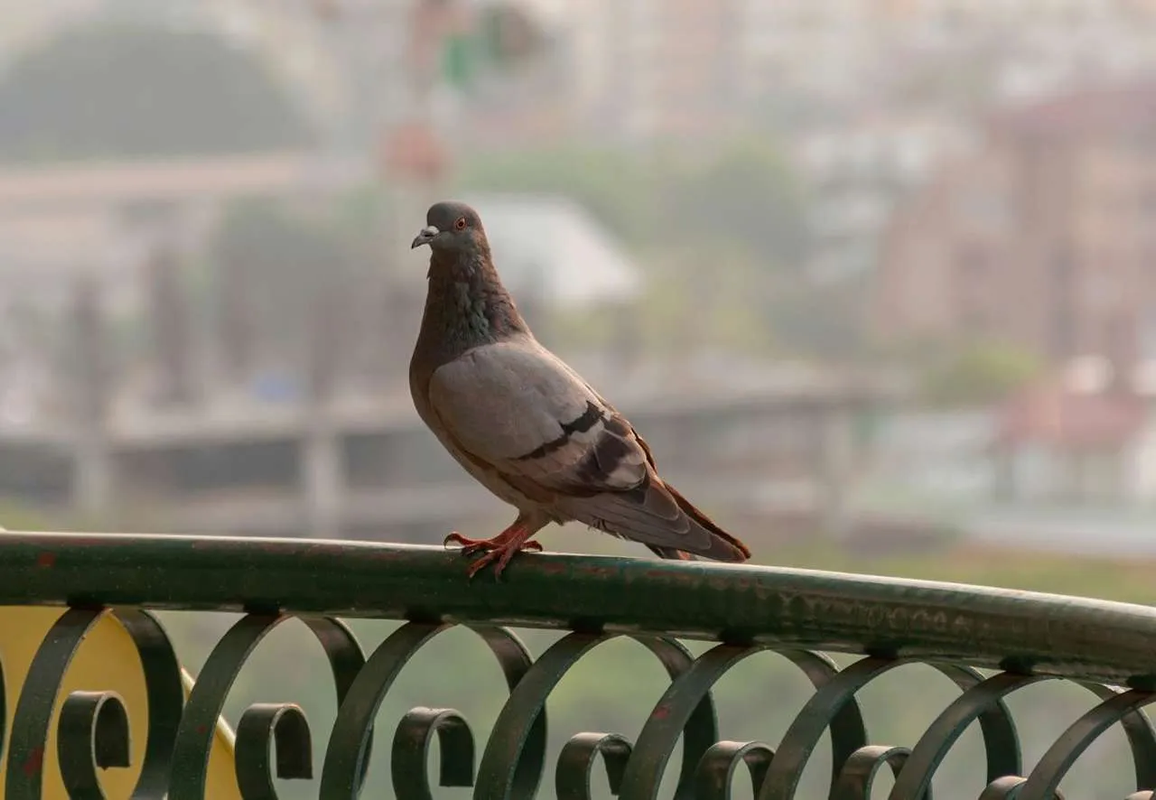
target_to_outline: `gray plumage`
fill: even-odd
[[[665,558],[686,558],[688,553],[724,561],[745,561],[750,555],[744,544],[721,529],[658,476],[652,453],[627,420],[567,365],[536,340],[498,277],[481,221],[475,211],[462,203],[442,202],[429,208],[426,225],[411,246],[431,246],[427,296],[421,327],[410,364],[410,389],[418,414],[456,460],[480,483],[520,512],[514,524],[493,540],[468,540],[451,535],[473,549],[491,551],[485,562],[498,560],[497,571],[548,522],[577,521],[610,534],[640,542]]]

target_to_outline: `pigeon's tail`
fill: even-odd
[[[696,561],[700,559],[692,554],[672,548],[646,544],[647,548],[663,559],[670,560]]]
[[[751,553],[742,542],[724,531],[672,487],[653,476],[635,490],[622,493],[603,493],[574,499],[560,509],[567,518],[574,519],[612,535],[641,543],[664,559],[693,560],[692,555],[723,562],[742,562],[749,559]]]
[[[737,562],[747,561],[752,554],[744,543],[721,528],[669,484],[665,484],[665,488],[675,500],[679,507],[689,518],[692,523],[704,529],[710,534],[712,541],[712,546],[709,554],[704,554],[715,560]]]

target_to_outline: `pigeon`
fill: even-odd
[[[751,557],[747,546],[712,521],[659,476],[651,450],[626,419],[567,364],[537,341],[497,274],[480,216],[465,203],[446,201],[430,206],[423,226],[410,247],[430,246],[427,295],[421,325],[409,366],[410,390],[418,414],[445,448],[472,477],[519,512],[513,523],[491,539],[469,539],[453,531],[444,544],[458,543],[472,560],[469,578],[491,563],[497,579],[516,552],[543,549],[532,537],[548,524],[575,521],[608,534],[642,544],[664,559],[693,560],[693,555],[724,562],[743,562]]]

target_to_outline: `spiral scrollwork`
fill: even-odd
[[[52,715],[66,672],[87,633],[108,610],[101,608],[68,608],[50,628],[33,659],[18,699],[8,751],[4,797],[38,800],[41,796],[45,755]],[[183,702],[183,691],[177,659],[164,629],[149,613],[138,610],[116,610],[114,614],[135,645],[143,670],[148,707],[148,736],[140,775],[133,793],[134,798],[163,798],[169,783],[169,757]],[[101,796],[93,765],[94,756],[98,767],[128,766],[129,735],[127,715],[119,697],[110,692],[74,694],[63,704],[58,735],[58,755],[63,765],[65,755],[69,764],[66,779],[90,796]]]
[[[250,706],[244,711],[236,730],[235,755],[235,772],[242,797],[246,800],[278,800],[273,783],[274,773],[278,779],[312,779],[312,739],[307,720],[301,708],[295,704],[258,703]],[[271,745],[275,753],[275,768],[269,757]]]
[[[517,790],[521,765],[531,763],[525,759],[525,745],[535,727],[544,717],[544,708],[549,695],[568,671],[591,649],[621,635],[575,632],[564,637],[543,653],[513,690],[496,723],[482,758],[475,795],[485,797],[510,797],[533,796]],[[698,758],[717,740],[717,720],[712,698],[704,693],[679,717],[674,738],[683,737],[683,765],[679,787],[689,787]],[[658,658],[672,679],[677,681],[693,669],[694,662],[686,648],[676,641],[665,637],[631,636]],[[630,770],[640,757],[637,744],[629,759],[622,779],[621,792],[628,792]],[[650,765],[660,773],[670,751]],[[522,784],[529,789],[536,789],[538,779],[535,774],[532,784]]]
[[[468,724],[462,715],[454,709],[438,709],[418,707],[404,715],[396,730],[392,751],[391,775],[397,800],[432,800],[433,794],[426,775],[426,767],[433,738],[437,736],[441,752],[439,784],[444,787],[468,787],[473,785],[474,751],[474,738]]]
[[[400,672],[419,650],[439,635],[455,626],[450,623],[441,624],[410,622],[396,630],[379,645],[351,686],[338,714],[326,753],[320,788],[321,800],[346,800],[354,795],[368,766],[370,735],[377,711]],[[533,663],[526,646],[508,629],[489,626],[468,626],[482,639],[498,662],[510,689],[519,685]],[[527,732],[526,745],[527,759],[514,769],[514,782],[526,792],[518,796],[533,797],[544,762],[546,742],[545,719],[543,715]],[[459,754],[443,752],[442,778],[456,779],[465,771],[445,765],[444,758]],[[468,729],[465,720],[453,711],[452,725]],[[424,759],[420,769],[421,778],[413,776],[410,781],[424,780]],[[415,762],[407,758],[402,763],[408,765]],[[423,757],[428,748],[421,746]]]
[[[666,763],[678,739],[682,726],[689,723],[700,704],[711,702],[711,689],[732,668],[755,653],[764,652],[777,653],[799,668],[817,688],[829,686],[840,675],[832,660],[808,651],[789,649],[779,651],[765,647],[749,647],[721,644],[706,652],[675,679],[648,718],[638,739],[623,781],[624,792],[633,798],[652,800],[656,797]],[[819,735],[829,727],[831,731],[836,763],[840,763],[866,743],[866,732],[859,707],[851,696],[847,701],[832,709],[823,719]],[[685,767],[694,765],[686,761],[679,785],[680,796],[688,797],[691,776]],[[710,746],[692,749],[690,741],[684,741],[684,760],[692,755],[696,762]],[[777,751],[770,768],[779,763],[782,755]],[[769,783],[763,780],[763,793]]]
[[[611,794],[617,796],[620,792],[622,775],[632,750],[630,741],[620,734],[597,733],[579,733],[570,738],[562,749],[557,762],[555,776],[555,790],[558,800],[591,800],[590,788],[594,765],[600,755],[603,761]]]
[[[282,614],[276,615],[254,613],[246,615],[230,628],[210,654],[191,692],[178,729],[173,749],[173,778],[169,800],[200,800],[204,798],[210,749],[216,726],[228,694],[241,668],[262,639],[277,626],[296,617]],[[364,662],[361,649],[351,631],[340,621],[326,617],[300,616],[301,620],[316,637],[326,654],[332,671],[340,706]],[[293,737],[286,740],[286,760],[293,754],[294,772],[311,773],[311,765],[300,765],[301,758],[311,761],[311,753],[303,748],[302,743],[311,740],[306,719],[299,709],[294,712],[281,706],[279,715],[271,711],[259,712],[250,718],[255,729],[258,723],[275,725],[280,718]],[[265,781],[269,770],[238,765],[255,790],[269,794],[273,790]],[[244,752],[253,752],[255,745]]]
[[[911,753],[908,748],[870,745],[856,751],[847,759],[839,773],[832,796],[833,800],[869,800],[872,796],[872,790],[878,773],[884,766],[889,767],[894,775],[900,774]],[[920,800],[931,800],[931,788],[926,788],[920,796]]]
[[[972,721],[997,709],[1003,698],[1020,689],[1047,680],[1055,680],[1055,676],[1032,676],[1003,672],[971,686],[933,721],[912,752],[909,765],[897,780],[892,797],[916,797],[929,790],[934,772],[954,743]],[[1156,741],[1150,721],[1143,715],[1132,711],[1121,715],[1120,720],[1128,739],[1138,786],[1153,785],[1152,769],[1156,769]],[[989,787],[1001,777],[1018,774],[1018,764],[992,762],[1004,753],[1010,758],[1014,748],[1018,760],[1018,741],[1010,718],[1004,707],[996,718],[1006,720],[1007,727],[994,731],[993,737],[984,736],[988,747]],[[1103,685],[1078,682],[1100,698],[1116,697],[1117,691]]]
[[[1026,780],[1023,776],[1013,775],[1007,775],[998,778],[990,782],[979,796],[979,800],[1014,800],[1018,793],[1019,789]]]
[[[1015,800],[1050,800],[1058,791],[1060,782],[1081,754],[1103,733],[1113,725],[1124,720],[1152,702],[1156,702],[1156,693],[1140,689],[1115,693],[1091,709],[1069,726],[1043,755],[1019,790]],[[1137,787],[1138,791],[1154,788],[1150,785]]]
[[[895,668],[911,664],[926,663],[949,678],[954,683],[965,690],[981,682],[982,676],[975,670],[964,666],[900,658],[866,657],[850,665],[817,690],[788,729],[779,747],[759,800],[789,800],[793,798],[804,768],[823,734],[841,712],[855,702],[855,695],[872,681]],[[1020,761],[1019,741],[1009,711],[999,698],[982,707],[978,714],[984,739],[989,780],[1004,774],[1018,773]],[[844,764],[854,751],[867,744],[865,740],[847,753],[836,752],[835,765]],[[918,798],[920,794],[893,792],[893,797]],[[900,773],[897,783],[908,773],[905,767]],[[833,785],[838,779],[837,768],[832,776]]]
[[[697,770],[694,797],[704,800],[728,800],[731,796],[735,773],[740,765],[745,765],[749,774],[753,792],[757,794],[761,788],[774,755],[773,748],[762,742],[738,742],[729,740],[716,743],[704,753]]]
[[[487,737],[458,711],[421,696],[408,703],[390,743],[389,777],[398,800],[433,800],[441,787],[471,787],[476,799],[521,800],[542,796],[549,766],[558,800],[588,800],[606,789],[622,800],[655,800],[662,785],[673,786],[675,800],[726,800],[750,788],[758,800],[794,800],[824,741],[830,740],[829,800],[868,800],[893,776],[890,800],[926,800],[949,789],[942,767],[968,730],[978,729],[984,750],[974,766],[979,800],[1051,800],[1076,791],[1071,769],[1103,733],[1119,725],[1128,745],[1128,800],[1152,800],[1156,786],[1156,732],[1146,710],[1156,699],[1156,609],[964,587],[938,587],[787,571],[545,556],[527,560],[510,586],[464,582],[458,561],[425,550],[321,543],[220,543],[175,537],[147,545],[144,571],[131,558],[136,542],[98,542],[91,556],[70,537],[17,535],[0,540],[0,591],[9,601],[63,606],[20,679],[24,658],[0,651],[0,744],[5,744],[4,800],[37,800],[57,782],[45,767],[56,760],[65,791],[72,800],[103,800],[113,781],[129,781],[138,766],[131,800],[205,800],[220,715],[239,673],[270,631],[295,618],[308,628],[326,656],[336,696],[336,717],[330,732],[315,728],[293,702],[250,704],[237,721],[232,775],[243,800],[276,800],[277,780],[316,781],[320,800],[355,800],[365,785],[379,709],[417,653],[451,629],[462,628],[480,640],[504,677],[501,708]],[[656,658],[667,674],[659,700],[640,713],[633,741],[621,732],[555,731],[559,757],[548,765],[547,705],[574,668],[609,641],[625,637]],[[811,684],[806,699],[778,739],[734,741],[721,729],[713,695],[731,670],[754,655],[787,662]],[[885,675],[914,666],[949,681],[955,694],[909,741],[871,739],[860,698]],[[126,631],[140,660],[148,714],[132,716],[123,696],[104,685],[75,685],[84,659],[74,658],[95,627],[111,617]],[[249,608],[216,642],[185,699],[185,678],[167,634],[146,608],[233,612]],[[1095,699],[1047,740],[1022,741],[1008,702],[1025,688],[1057,681],[1084,687]],[[284,573],[224,599],[202,579],[215,554],[250,558]],[[401,621],[368,657],[341,617],[349,615]],[[562,631],[535,658],[509,624]],[[285,578],[304,561],[312,582],[291,602],[284,597]],[[824,650],[854,656],[837,664]],[[692,653],[688,640],[710,643]],[[1027,764],[1023,752],[1044,754]]]
[[[95,770],[130,766],[131,747],[128,714],[121,696],[112,691],[98,692],[74,691],[67,697],[61,708],[57,737],[58,760],[65,789],[71,800],[106,800]]]

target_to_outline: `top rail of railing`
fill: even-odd
[[[1148,689],[1156,688],[1156,609],[1130,604],[995,588],[772,567],[534,553],[518,556],[499,583],[486,573],[469,582],[459,554],[441,548],[355,542],[122,534],[8,532],[0,536],[0,605],[139,606],[150,609],[214,610],[377,618],[424,622],[453,622],[670,636],[743,645],[775,645],[894,658],[949,661],[1018,672],[1048,674]]]

